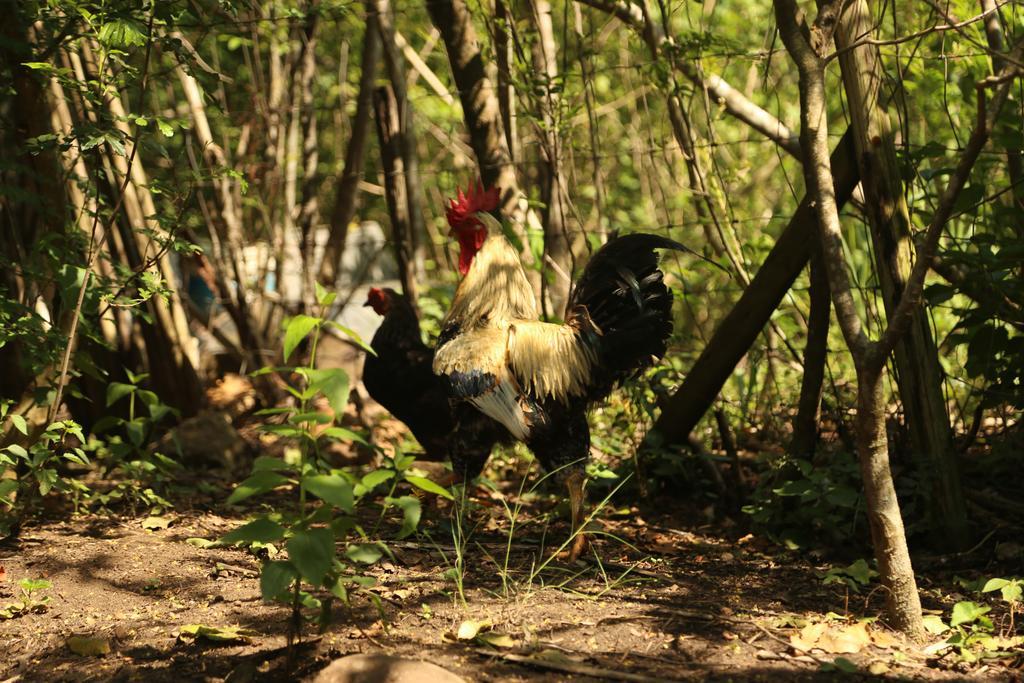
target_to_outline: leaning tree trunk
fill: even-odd
[[[913,249],[910,222],[891,123],[879,100],[883,72],[878,46],[866,44],[850,47],[872,33],[874,20],[865,0],[856,0],[847,5],[840,18],[835,37],[846,92],[865,201],[865,206],[886,313],[891,316],[905,287],[911,269]],[[969,541],[968,518],[942,385],[943,377],[928,317],[924,308],[915,308],[909,332],[897,345],[894,354],[896,373],[912,447],[922,478],[931,482],[924,491],[925,506],[941,527],[942,543],[955,550],[964,549]]]
[[[812,195],[808,193],[803,197],[797,209],[748,287],[720,323],[681,385],[663,405],[662,411],[645,440],[645,447],[668,443],[685,443],[690,433],[711,406],[723,386],[763,329],[801,271],[807,264],[816,223]],[[848,200],[859,180],[852,144],[852,135],[848,130],[834,150],[831,163],[836,200],[841,205]]]

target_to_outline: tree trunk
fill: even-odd
[[[866,508],[878,571],[886,590],[887,615],[891,626],[914,637],[923,635],[921,606],[906,539],[902,517],[890,469],[886,429],[881,367],[876,372],[858,373],[856,433],[858,459],[865,490]]]
[[[495,0],[495,35],[494,40],[498,79],[498,100],[510,158],[513,163],[519,158],[519,149],[517,129],[516,102],[515,88],[511,76],[511,66],[514,62],[513,36],[514,18],[504,0]]]
[[[797,414],[793,424],[793,435],[789,448],[791,457],[808,459],[815,454],[819,432],[819,421],[823,382],[826,368],[831,310],[830,289],[820,250],[815,248],[810,260],[809,274],[810,284],[810,309],[807,336],[803,360],[803,370]]]
[[[359,182],[362,176],[366,144],[368,138],[373,104],[373,96],[377,67],[381,52],[381,38],[375,22],[367,20],[361,59],[361,71],[356,110],[351,126],[351,133],[345,156],[344,168],[338,182],[330,218],[330,232],[317,277],[320,283],[326,287],[334,287],[339,277],[339,270],[349,225],[355,213]],[[367,12],[372,13],[376,0],[366,0]]]
[[[401,150],[406,188],[407,211],[409,227],[406,237],[412,260],[411,265],[415,274],[423,273],[423,253],[421,241],[426,232],[422,208],[423,193],[420,181],[415,129],[412,109],[407,95],[404,61],[397,42],[389,0],[377,0],[377,20],[383,48],[384,60],[392,87],[399,117]]]
[[[835,194],[828,151],[828,129],[822,35],[827,35],[827,26],[836,20],[837,4],[822,4],[812,33],[799,25],[795,0],[774,0],[775,13],[780,35],[799,72],[801,123],[801,143],[804,161],[803,170],[808,195],[813,201],[818,224],[823,257],[838,321],[854,363],[858,385],[857,446],[875,555],[881,580],[887,589],[888,618],[892,625],[914,639],[924,635],[919,595],[906,541],[902,519],[889,465],[881,375],[884,365],[879,358],[884,349],[868,339],[854,301],[843,248],[839,215],[839,203]]]
[[[558,75],[557,52],[551,13],[551,6],[549,0],[531,0],[531,16],[539,38],[533,43],[533,59],[541,81],[543,94],[541,102],[542,140],[543,163],[541,168],[544,236],[544,256],[554,267],[553,277],[544,279],[544,287],[551,304],[551,310],[556,317],[563,318],[568,298],[573,268],[571,246],[566,223],[567,205],[562,189],[566,185],[562,173],[562,151],[559,95],[555,92]]]
[[[713,403],[722,387],[762,330],[800,272],[807,264],[816,223],[811,194],[804,197],[759,270],[734,306],[721,322],[681,385],[666,402],[660,415],[645,440],[647,446],[668,443],[685,443],[690,433]],[[836,200],[842,204],[848,200],[859,180],[852,143],[852,133],[848,131],[834,150],[832,161]]]
[[[387,204],[392,227],[391,236],[403,292],[415,308],[417,295],[412,246],[410,236],[411,224],[408,211],[407,184],[405,180],[405,172],[399,107],[390,84],[377,89],[374,94],[375,116],[382,161]]]
[[[911,270],[913,247],[909,219],[893,133],[888,115],[879,102],[882,67],[877,45],[862,45],[850,49],[850,45],[872,34],[873,19],[866,0],[856,0],[847,5],[840,18],[835,37],[846,92],[865,199],[866,216],[871,230],[874,254],[887,316],[892,316]],[[956,460],[942,385],[943,377],[927,313],[923,308],[915,308],[909,332],[895,347],[895,365],[913,452],[921,475],[930,482],[923,497],[930,516],[937,518],[944,544],[954,550],[964,549],[969,541],[968,518]]]
[[[507,146],[498,100],[490,80],[487,76],[471,14],[465,0],[426,0],[427,9],[445,44],[454,80],[459,93],[466,125],[484,185],[501,189],[503,214],[511,219],[517,237],[522,243],[521,257],[536,294],[540,292],[538,271],[529,247],[529,238],[542,239],[543,231],[538,215],[528,206],[526,197],[520,188]]]
[[[313,87],[316,74],[316,49],[319,12],[315,4],[308,7],[306,22],[301,38],[302,42],[300,73],[297,86],[299,94],[297,100],[299,125],[302,141],[302,176],[300,196],[295,220],[301,239],[303,267],[302,271],[303,291],[303,300],[306,310],[311,311],[315,302],[315,229],[319,212],[317,195],[318,185],[317,169],[318,163],[318,132]]]
[[[258,333],[257,321],[246,297],[245,271],[241,247],[247,243],[243,228],[242,206],[236,201],[235,181],[227,174],[217,172],[228,164],[223,149],[215,142],[206,112],[202,93],[197,81],[179,64],[175,69],[191,113],[191,125],[200,147],[208,170],[214,178],[214,197],[219,216],[208,228],[214,241],[216,262],[215,272],[222,301],[236,328],[242,346],[254,368],[263,367],[265,360],[262,353],[264,336]],[[216,248],[219,243],[224,249]]]

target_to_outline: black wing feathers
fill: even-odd
[[[570,301],[568,322],[579,330],[580,337],[597,351],[599,362],[594,374],[588,399],[598,400],[606,396],[615,383],[650,365],[651,361],[664,355],[672,328],[672,294],[664,284],[655,249],[683,249],[682,244],[657,235],[638,233],[611,239],[591,258],[579,280]]]

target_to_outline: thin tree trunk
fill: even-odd
[[[504,0],[495,0],[495,36],[494,40],[498,79],[498,99],[510,159],[514,164],[520,157],[517,127],[515,88],[511,76],[511,66],[514,62],[513,34],[514,18]]]
[[[510,156],[505,136],[500,109],[491,81],[487,76],[471,14],[465,0],[426,0],[427,9],[445,44],[454,80],[458,89],[466,126],[484,185],[501,189],[503,214],[510,218],[523,247],[520,253],[536,294],[540,292],[538,272],[529,245],[529,238],[541,238],[543,234],[541,222],[535,212],[529,208],[525,194],[521,191]]]
[[[566,224],[566,202],[561,189],[566,184],[562,174],[562,147],[560,131],[559,95],[555,92],[558,75],[557,52],[551,13],[551,4],[546,0],[531,0],[531,15],[538,37],[533,46],[535,66],[540,75],[543,87],[541,107],[543,164],[542,169],[542,222],[544,226],[544,256],[552,261],[556,271],[550,283],[545,277],[544,286],[556,317],[563,317],[571,283],[566,274],[571,274],[573,269],[571,247]]]
[[[401,152],[403,160],[409,230],[406,236],[412,260],[411,264],[415,274],[423,273],[423,253],[421,241],[426,234],[425,222],[422,209],[423,193],[420,180],[415,128],[413,114],[406,87],[407,80],[404,65],[404,60],[397,42],[389,0],[377,0],[377,22],[380,32],[385,62],[398,110],[400,129]]]
[[[302,271],[303,289],[303,302],[307,311],[311,310],[315,302],[315,231],[318,214],[318,203],[317,192],[318,140],[317,123],[313,87],[316,74],[316,49],[319,11],[314,3],[308,9],[306,22],[302,35],[302,54],[300,62],[300,75],[298,85],[299,126],[302,138],[302,177],[300,197],[295,221],[301,238],[303,267]]]
[[[807,336],[803,360],[803,370],[798,409],[793,425],[793,435],[789,448],[790,456],[798,458],[810,458],[816,450],[819,432],[819,421],[823,384],[827,359],[829,326],[831,314],[831,302],[829,285],[820,250],[816,248],[810,259],[809,275],[810,283],[810,307]]]
[[[781,37],[799,71],[801,108],[801,145],[804,155],[804,174],[809,196],[814,197],[825,263],[829,279],[836,316],[855,365],[858,386],[857,449],[866,492],[867,510],[881,579],[886,589],[888,619],[894,627],[917,639],[924,635],[920,603],[889,463],[881,376],[888,356],[912,325],[914,309],[920,306],[925,279],[944,228],[1001,111],[1018,71],[1017,60],[1024,51],[1024,40],[1015,48],[1013,57],[996,78],[978,84],[978,121],[925,231],[921,249],[898,303],[877,343],[868,337],[854,301],[845,259],[837,203],[831,183],[831,171],[827,152],[828,132],[825,95],[824,56],[830,28],[839,18],[841,3],[822,4],[812,32],[800,24],[795,0],[775,0],[775,15]],[[995,93],[989,102],[984,88],[995,87]]]
[[[681,385],[665,403],[661,413],[645,440],[647,446],[668,443],[685,443],[690,433],[713,403],[722,387],[762,330],[800,272],[807,264],[816,223],[811,194],[804,197],[759,270],[734,306],[718,326]],[[836,199],[841,204],[848,200],[859,181],[851,134],[848,130],[834,150],[832,162]]]
[[[408,211],[407,186],[405,172],[399,107],[390,84],[376,89],[374,97],[376,122],[384,175],[384,182],[388,209],[392,227],[391,236],[403,292],[415,308],[417,294],[412,245],[410,237],[411,223]]]
[[[879,102],[882,68],[877,46],[864,44],[850,49],[851,44],[871,34],[874,21],[866,0],[856,0],[848,4],[840,17],[835,37],[846,92],[865,199],[865,206],[887,317],[892,315],[903,291],[913,263],[913,243],[894,137],[889,117]],[[923,477],[932,481],[924,497],[926,505],[941,527],[941,539],[953,550],[963,550],[969,543],[968,519],[942,385],[942,373],[927,314],[923,308],[915,308],[909,332],[896,346],[894,357],[898,380],[913,452]]]
[[[257,333],[259,328],[246,296],[246,287],[242,248],[247,242],[243,229],[241,205],[236,201],[235,182],[228,174],[216,172],[228,165],[224,151],[214,140],[206,112],[202,93],[196,80],[179,65],[175,69],[190,110],[192,129],[199,143],[208,170],[214,177],[214,195],[219,219],[210,226],[211,236],[215,236],[224,249],[215,249],[218,257],[216,271],[221,298],[238,332],[242,348],[247,352],[254,367],[263,367],[263,335]],[[231,283],[225,275],[224,270],[229,270]]]
[[[343,171],[338,181],[330,217],[330,232],[317,277],[318,281],[326,287],[334,287],[337,281],[349,225],[355,213],[359,182],[363,173],[363,166],[373,107],[374,84],[381,53],[381,38],[372,15],[375,11],[375,0],[366,0],[368,16],[362,50],[360,79],[356,111],[351,123],[351,134],[346,152]]]

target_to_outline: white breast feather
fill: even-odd
[[[494,389],[476,398],[470,399],[474,406],[483,413],[504,425],[514,437],[521,441],[525,441],[529,435],[529,430],[525,414],[518,400],[518,393],[510,380],[498,381]]]

